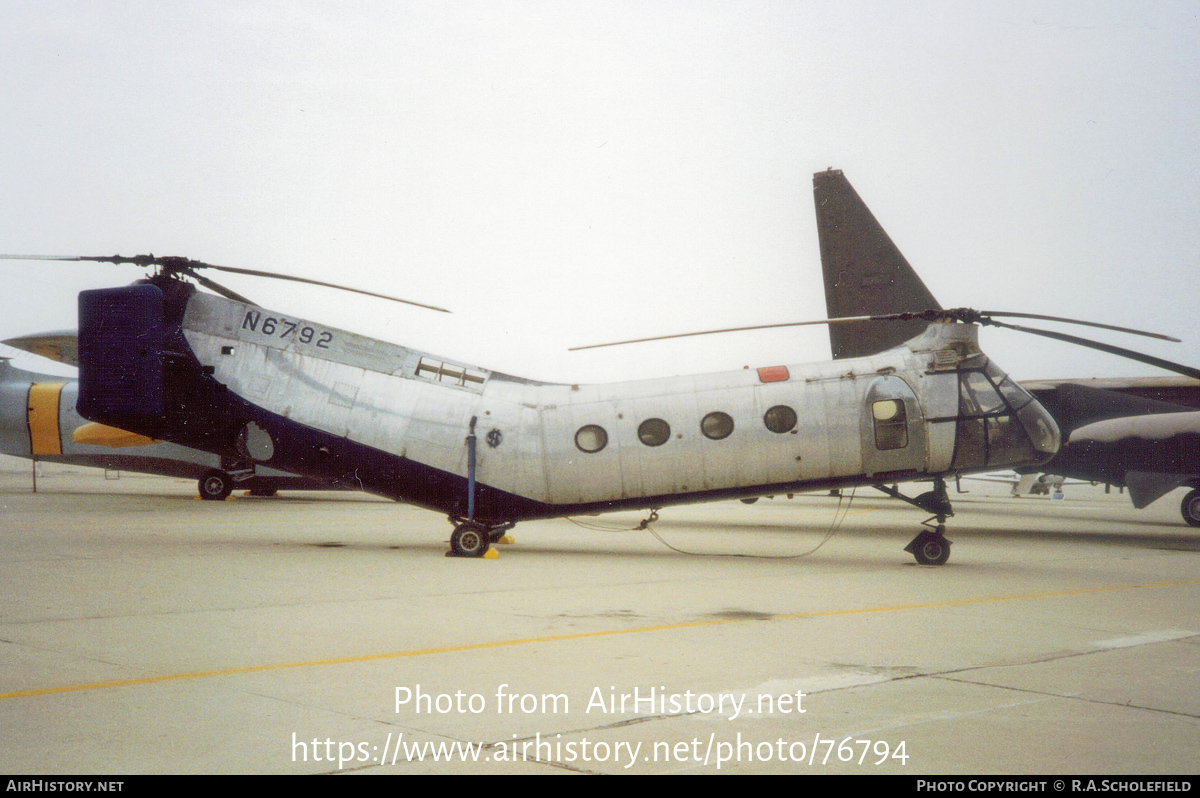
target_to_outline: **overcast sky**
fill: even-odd
[[[1200,366],[1200,2],[1112,3],[816,2],[58,2],[7,0],[0,6],[0,252],[65,255],[162,254],[344,283],[450,308],[450,315],[254,278],[212,276],[269,308],[518,375],[575,383],[827,359],[826,332],[777,330],[572,354],[566,346],[706,328],[823,318],[824,306],[810,176],[829,166],[842,169],[942,304],[1064,315],[1168,332],[1186,341],[1172,346],[1101,333],[1106,340]],[[126,284],[139,276],[133,267],[0,261],[0,337],[75,327],[75,293],[84,288]],[[984,330],[983,349],[1019,379],[1162,374],[1150,367],[1006,331]]]

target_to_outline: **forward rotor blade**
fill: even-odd
[[[1200,369],[1195,368],[1131,350],[1063,333],[1038,329],[991,320],[990,325],[1042,336],[1121,356],[1200,380]]]
[[[1087,326],[1149,337],[1179,343],[1180,339],[1162,334],[1100,323],[1062,317],[1027,313],[981,310],[979,314],[985,317],[999,317],[1026,318],[1047,321],[1052,321]]]

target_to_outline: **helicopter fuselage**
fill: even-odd
[[[89,419],[259,465],[324,479],[345,479],[367,491],[492,525],[548,517],[928,478],[955,473],[1037,465],[1058,450],[1058,430],[1048,413],[979,352],[976,325],[939,321],[904,346],[867,358],[605,384],[557,384],[524,379],[383,342],[197,290],[176,278],[158,277],[134,286],[83,293],[80,302],[81,414]]]

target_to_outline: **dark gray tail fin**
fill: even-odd
[[[829,170],[814,174],[814,193],[828,316],[831,318],[941,309],[940,305],[898,249],[840,170]],[[832,352],[835,359],[865,356],[890,349],[922,333],[928,325],[923,321],[869,322],[829,326]]]

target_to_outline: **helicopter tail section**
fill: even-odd
[[[827,307],[829,318],[942,309],[940,305],[904,257],[841,171],[832,169],[814,174],[814,195]],[[829,327],[833,357],[837,359],[867,356],[895,347],[922,333],[928,324],[924,320],[898,322],[868,322],[833,325]]]
[[[143,284],[118,288],[84,291],[79,294],[79,394],[77,409],[86,418],[122,428],[141,429],[158,424],[163,413],[163,294],[157,286]]]

